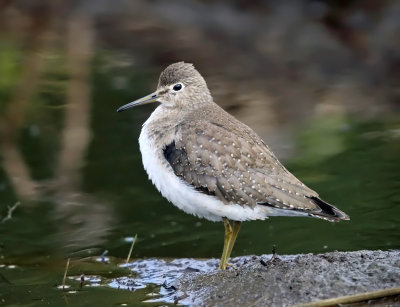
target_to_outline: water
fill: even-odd
[[[57,84],[43,84],[34,99],[36,103],[29,110],[27,119],[19,133],[18,147],[32,179],[39,187],[35,189],[37,198],[26,199],[18,195],[4,164],[0,165],[0,216],[6,216],[8,207],[20,201],[11,218],[0,224],[0,304],[13,305],[121,305],[148,301],[147,306],[157,306],[163,304],[157,301],[160,285],[143,285],[132,291],[112,286],[114,281],[135,275],[124,263],[131,244],[131,237],[138,236],[131,258],[177,258],[186,257],[207,258],[220,256],[223,240],[223,224],[205,221],[183,213],[163,199],[148,180],[142,166],[137,141],[141,125],[151,112],[152,105],[121,114],[115,112],[117,107],[150,92],[155,74],[138,72],[124,75],[125,71],[109,70],[99,58],[95,61],[92,73],[92,103],[90,107],[90,140],[81,166],[67,178],[54,179],[58,171],[63,132],[65,78],[59,72]],[[316,253],[336,250],[347,251],[363,249],[400,249],[399,223],[400,219],[400,115],[394,114],[368,120],[337,114],[292,127],[296,153],[284,163],[289,169],[305,183],[320,193],[321,197],[337,206],[351,216],[350,222],[332,223],[316,219],[279,217],[267,220],[244,223],[232,255],[269,254],[275,245],[279,254]],[[68,289],[60,290],[67,258],[72,258],[67,280]],[[84,286],[80,286],[81,273],[85,276]],[[103,254],[110,258],[99,258]]]

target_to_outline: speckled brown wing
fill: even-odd
[[[303,211],[316,216],[334,220],[339,218],[341,212],[318,198],[318,194],[307,187],[285,169],[257,134],[245,125],[238,122],[228,127],[217,122],[200,120],[186,121],[176,126],[175,140],[164,148],[164,155],[176,174],[199,191],[210,195],[214,195],[226,204],[233,203],[251,207],[261,205],[290,210]],[[242,127],[237,127],[238,123]]]

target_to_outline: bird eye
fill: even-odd
[[[183,84],[179,83],[175,85],[174,85],[173,89],[174,91],[178,91],[182,89],[182,85]]]

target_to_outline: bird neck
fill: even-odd
[[[207,114],[211,117],[216,110],[220,108],[211,100],[211,101],[200,103],[194,103],[189,106],[172,108],[161,104],[156,108],[148,119],[143,125],[143,131],[152,142],[152,143],[162,147],[170,143],[175,139],[176,127],[183,122],[188,120],[192,121],[200,117],[207,117]]]
[[[171,123],[180,123],[179,118],[180,110],[176,108],[172,108],[166,107],[161,104],[155,109],[151,115],[143,125],[143,131],[151,141],[152,143],[162,147],[172,142],[175,134],[175,125]]]

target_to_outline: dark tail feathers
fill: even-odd
[[[309,215],[321,218],[331,221],[350,220],[350,217],[345,213],[333,206],[327,203],[321,199],[313,196],[308,198],[316,205],[322,210],[319,212],[313,211],[313,213]]]

